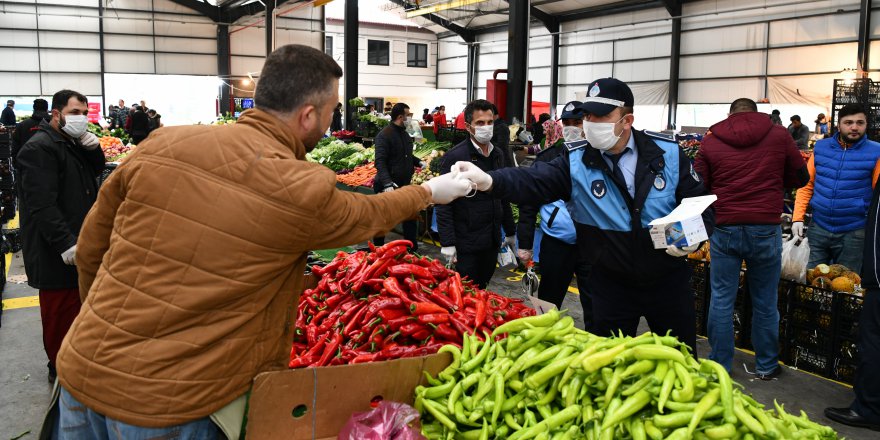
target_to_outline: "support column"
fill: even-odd
[[[99,30],[99,49],[100,71],[101,96],[102,102],[102,114],[107,115],[106,111],[109,107],[106,99],[105,84],[105,63],[104,40],[104,13],[103,0],[98,0]]]
[[[508,35],[508,62],[507,95],[507,121],[510,122],[515,118],[524,123],[526,122],[525,115],[526,96],[528,76],[528,60],[529,42],[530,0],[519,0],[510,3],[509,12]]]
[[[478,85],[477,84],[479,60],[479,46],[475,43],[468,44],[467,63],[467,80],[466,99],[468,103],[476,99]]]
[[[675,129],[677,121],[677,109],[679,94],[680,66],[680,53],[682,24],[681,20],[682,8],[680,1],[675,1],[668,9],[672,17],[671,44],[670,66],[668,96],[668,114],[667,129]]]
[[[217,29],[217,66],[218,76],[222,82],[219,87],[218,104],[218,110],[221,116],[230,111],[231,87],[230,89],[231,79],[230,56],[230,45],[229,26],[226,24],[218,24]]]
[[[861,0],[860,7],[859,23],[858,46],[858,69],[859,77],[865,78],[868,76],[869,64],[870,35],[871,31],[871,18],[872,0]]]
[[[359,14],[357,0],[345,0],[344,23],[344,95],[346,114],[346,130],[353,130],[355,124],[353,114],[357,109],[350,107],[349,101],[358,96],[358,74]]]
[[[551,31],[551,59],[550,98],[550,113],[552,117],[556,117],[556,110],[558,106],[559,69],[560,36],[560,28],[558,24],[555,29]]]
[[[265,0],[266,12],[265,22],[266,28],[266,57],[274,50],[275,36],[275,20],[274,13],[276,5],[276,0]]]

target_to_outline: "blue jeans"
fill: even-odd
[[[78,401],[62,387],[58,401],[59,417],[53,433],[53,438],[60,440],[107,440],[111,439],[142,440],[160,438],[166,439],[207,440],[212,440],[225,438],[215,423],[207,417],[183,424],[162,428],[148,428],[131,425],[106,417],[90,409]]]
[[[711,297],[707,327],[711,351],[710,358],[730,370],[732,366],[734,345],[733,312],[739,284],[741,265],[744,260],[747,267],[747,279],[753,307],[752,316],[752,341],[756,355],[756,371],[761,374],[771,373],[778,365],[779,314],[777,307],[778,285],[780,277],[782,244],[781,229],[779,225],[745,225],[725,226],[716,226],[711,239],[711,267],[710,271]]]
[[[842,233],[832,233],[822,228],[814,222],[807,228],[807,236],[810,248],[810,255],[808,268],[812,268],[819,264],[842,264],[856,273],[860,273],[862,264],[865,235],[864,228]]]

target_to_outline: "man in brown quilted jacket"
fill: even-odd
[[[328,129],[338,97],[338,79],[343,73],[335,61],[318,50],[296,44],[278,48],[266,59],[255,94],[256,109],[246,111],[234,125],[171,127],[155,132],[104,182],[97,201],[81,230],[76,258],[83,305],[58,354],[58,375],[61,387],[56,435],[62,438],[101,438],[111,431],[119,438],[155,438],[173,433],[181,438],[216,438],[223,434],[237,439],[244,408],[244,397],[254,376],[263,371],[286,368],[292,341],[291,331],[308,250],[337,247],[362,241],[385,233],[402,220],[411,218],[431,203],[446,203],[469,192],[469,182],[444,175],[421,186],[407,186],[392,192],[369,196],[336,190],[334,171],[303,159]],[[214,423],[222,418],[233,424]]]

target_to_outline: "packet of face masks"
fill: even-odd
[[[516,259],[513,252],[507,244],[504,244],[500,249],[497,256],[497,260],[499,267],[503,267],[516,264]]]

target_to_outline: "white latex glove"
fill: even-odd
[[[383,190],[383,193],[391,192],[394,191],[394,187],[392,186],[388,187]]]
[[[79,138],[80,143],[84,149],[91,151],[97,148],[100,144],[99,138],[92,133],[87,131]]]
[[[448,264],[452,264],[456,262],[456,258],[457,252],[455,246],[447,246],[441,248],[441,253],[444,258]]]
[[[491,189],[492,185],[492,178],[486,173],[473,163],[464,161],[458,161],[451,168],[451,174],[457,177],[466,179],[474,183],[478,191],[487,191]]]
[[[461,197],[468,195],[473,189],[473,184],[466,179],[458,178],[451,173],[447,173],[433,178],[422,184],[426,188],[431,192],[433,204],[447,204]]]
[[[514,236],[509,236],[504,239],[506,245],[512,250],[513,250],[517,249],[516,244],[516,237]]]
[[[516,251],[518,259],[525,263],[533,259],[533,251],[530,249],[520,249]]]
[[[680,248],[671,245],[667,247],[666,252],[669,255],[675,257],[684,257],[698,249],[701,243],[698,243],[693,245]]]
[[[795,237],[802,238],[805,236],[804,229],[804,224],[802,221],[792,222],[791,228],[792,236]]]
[[[74,245],[62,253],[61,256],[64,263],[68,265],[75,265],[75,261],[76,245]]]

